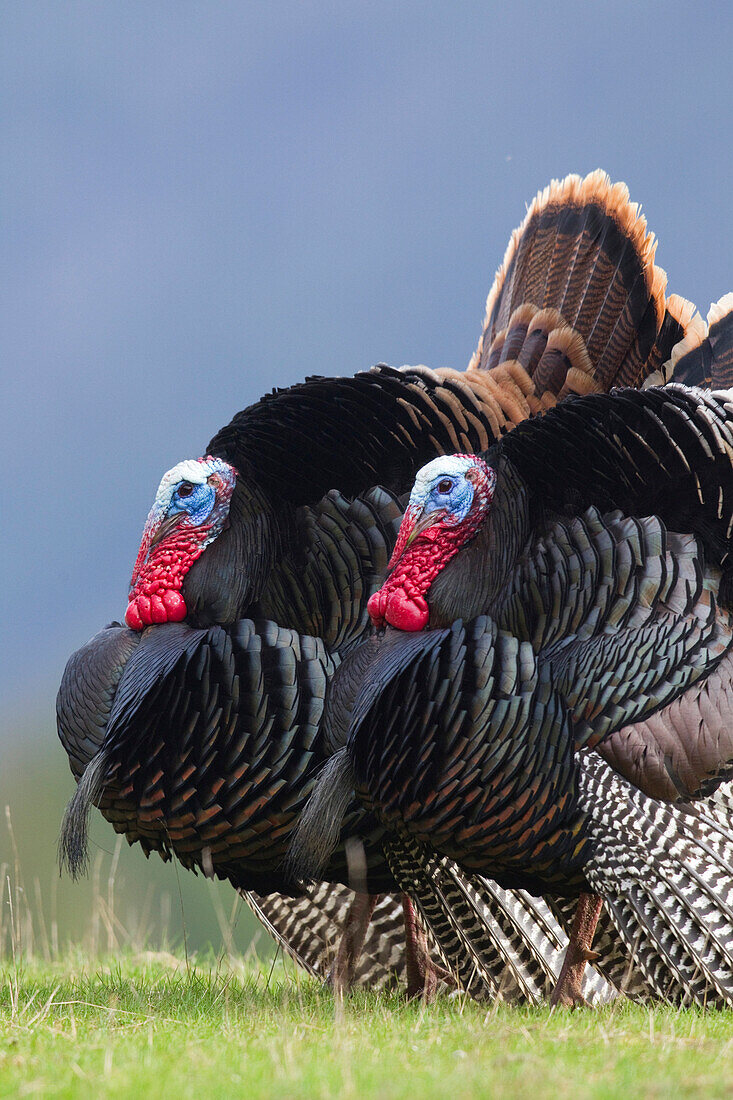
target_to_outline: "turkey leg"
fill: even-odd
[[[408,998],[422,997],[428,1002],[433,1000],[439,979],[450,986],[454,986],[455,982],[449,972],[441,967],[436,967],[430,957],[426,935],[417,917],[412,899],[403,892],[402,901],[406,943],[405,950],[407,993]]]
[[[560,974],[550,999],[551,1006],[574,1007],[586,1004],[582,991],[583,976],[586,964],[599,958],[598,953],[592,950],[592,943],[603,902],[601,896],[591,893],[581,893],[576,910]]]
[[[348,913],[336,956],[329,976],[329,980],[337,996],[343,996],[353,983],[357,963],[361,954],[369,924],[375,908],[382,895],[371,895],[357,891]]]

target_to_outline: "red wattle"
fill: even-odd
[[[367,605],[367,609],[373,624],[377,628],[383,625],[386,603],[386,597],[381,589],[372,594],[369,599]]]
[[[150,596],[150,616],[153,623],[161,623],[167,621],[167,612],[162,600],[158,594],[154,594]]]
[[[181,621],[187,616],[187,608],[184,599],[179,591],[175,590],[168,590],[163,593],[162,597],[162,601],[166,609],[168,620],[176,622]]]
[[[162,594],[156,593],[149,596],[142,594],[129,601],[125,617],[126,624],[133,630],[140,631],[150,625],[168,622],[180,622],[186,617],[187,611],[185,601],[179,592],[175,590],[166,590]]]
[[[131,601],[128,606],[125,616],[125,621],[130,628],[135,631],[141,631],[145,626],[139,614],[137,607],[137,601]]]
[[[131,584],[126,620],[131,629],[140,631],[149,625],[183,621],[187,615],[187,607],[180,590],[189,569],[202,553],[208,543],[209,525],[194,527],[182,521],[166,538],[150,547],[156,529],[152,527],[146,531],[136,565]]]
[[[429,623],[429,610],[426,600],[420,595],[409,596],[403,589],[391,589],[384,587],[370,597],[367,607],[374,626],[378,628],[386,623],[400,630],[411,632],[423,630]]]
[[[410,597],[398,590],[390,593],[387,603],[385,618],[388,623],[398,629],[408,632],[416,632],[425,629],[429,621],[429,610],[426,600],[421,596]]]

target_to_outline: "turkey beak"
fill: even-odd
[[[179,524],[186,514],[185,512],[180,512],[164,519],[152,537],[149,546],[149,550],[165,539]]]
[[[446,509],[441,509],[427,513],[423,513],[416,521],[406,540],[405,549],[407,549],[422,532],[441,520],[447,513]]]
[[[427,513],[423,513],[419,515],[412,527],[403,546],[398,562],[421,533],[434,525],[442,519],[448,512],[444,509],[440,509]],[[392,569],[398,563],[396,561],[392,563]]]

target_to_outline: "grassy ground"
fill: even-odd
[[[81,955],[59,962],[4,966],[0,999],[0,1096],[109,1097],[315,1097],[532,1097],[728,1097],[733,1095],[733,1012],[679,1011],[662,1005],[651,1009],[626,1004],[551,1016],[548,1010],[489,1008],[449,997],[427,1007],[406,1003],[398,996],[354,994],[337,1013],[331,995],[277,962],[271,972],[253,963],[247,967],[190,967],[172,955],[123,956],[91,968]]]

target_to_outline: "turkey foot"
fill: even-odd
[[[559,1005],[565,1009],[575,1009],[580,1005],[588,1003],[583,996],[583,976],[587,963],[592,963],[601,956],[591,948],[595,929],[604,903],[599,894],[581,893],[576,914],[573,918],[569,941],[558,980],[550,1000],[551,1005]]]
[[[598,895],[590,893],[581,893],[576,910],[560,974],[550,999],[550,1005],[573,1008],[587,1004],[582,993],[583,976],[586,964],[601,957],[591,949],[596,927],[603,904],[602,898]]]

